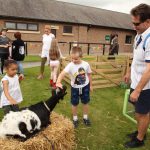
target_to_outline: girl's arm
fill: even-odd
[[[62,88],[62,83],[61,83],[63,79],[67,73],[64,71],[63,71],[59,74],[56,84],[56,86]]]
[[[93,91],[92,81],[92,77],[91,73],[88,73],[88,77],[90,82],[90,91]]]
[[[14,105],[17,104],[16,100],[13,99],[10,95],[8,91],[8,81],[6,80],[4,81],[2,81],[4,93],[6,97],[10,103],[10,104]]]

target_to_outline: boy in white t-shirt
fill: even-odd
[[[84,124],[88,126],[91,125],[90,121],[88,117],[89,106],[88,104],[90,100],[90,90],[92,90],[92,82],[91,73],[92,73],[89,63],[82,60],[81,61],[82,55],[82,51],[80,47],[73,47],[72,51],[71,52],[71,61],[60,74],[57,81],[56,86],[58,87],[62,87],[61,81],[67,73],[70,75],[71,79],[71,99],[73,118],[73,123],[75,128],[78,127],[78,123],[77,111],[77,107],[79,103],[79,98],[80,98],[83,105],[83,120]]]
[[[17,62],[14,60],[6,60],[4,66],[6,71],[6,75],[2,78],[1,83],[2,91],[0,101],[0,107],[2,107],[4,111],[5,114],[9,113],[9,111],[18,111],[19,109],[19,108],[18,104],[22,102],[22,100],[23,100],[21,91],[19,81],[23,79],[24,77],[21,73],[19,76],[17,75],[18,67]]]

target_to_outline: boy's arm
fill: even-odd
[[[6,80],[2,81],[4,92],[4,93],[6,97],[10,103],[10,104],[14,105],[12,104],[17,104],[16,100],[13,99],[10,95],[8,91],[8,82],[9,81]]]
[[[56,83],[56,86],[62,88],[62,84],[61,83],[63,79],[67,73],[63,70],[59,75]]]
[[[88,73],[88,76],[90,84],[90,91],[93,91],[92,81],[92,77],[91,73]]]

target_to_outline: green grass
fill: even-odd
[[[80,124],[78,129],[75,130],[76,134],[77,150],[125,150],[123,143],[128,140],[125,135],[130,132],[136,129],[136,125],[125,118],[122,114],[123,101],[124,93],[124,89],[117,88],[108,88],[96,90],[91,93],[90,114],[90,118],[92,122],[92,126],[89,128],[85,127],[82,123],[82,105],[79,106],[79,114]],[[25,73],[26,77],[24,81],[21,82],[22,91],[24,98],[24,100],[20,107],[27,106],[35,103],[39,101],[47,99],[51,94],[48,84],[49,73],[48,66],[46,69],[46,75],[45,73],[46,78],[44,80],[40,81],[36,79],[37,75],[39,72],[39,67],[34,67],[36,68],[25,69]],[[56,112],[61,114],[72,119],[71,113],[70,98],[70,89],[68,85],[68,93],[63,101],[60,102],[55,109]],[[150,144],[149,135],[146,142],[146,146],[139,150],[148,150]],[[2,109],[0,112],[0,118],[2,118]],[[137,148],[133,150],[138,150]]]
[[[41,60],[40,56],[32,55],[28,55],[27,57],[26,55],[24,62],[37,62],[41,61]]]

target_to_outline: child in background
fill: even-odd
[[[17,74],[18,68],[17,62],[14,60],[6,60],[4,66],[6,71],[6,75],[2,78],[1,83],[2,88],[1,101],[1,105],[0,105],[3,109],[5,114],[9,113],[9,111],[18,111],[19,109],[18,103],[19,103],[23,100],[21,91],[19,81],[23,79],[23,75],[21,74],[20,73],[19,78]]]
[[[90,121],[88,117],[89,106],[88,104],[90,100],[90,90],[92,90],[92,82],[91,73],[92,73],[89,63],[82,60],[81,61],[82,55],[82,51],[80,47],[73,47],[72,51],[71,52],[71,61],[60,74],[57,81],[56,86],[61,88],[62,86],[62,84],[61,83],[67,73],[71,76],[71,99],[73,118],[73,123],[75,128],[78,127],[78,123],[77,111],[77,107],[79,103],[79,98],[80,98],[83,105],[83,120],[84,124],[88,126],[91,125]]]
[[[16,40],[13,41],[12,46],[12,53],[11,51],[12,56],[11,58],[15,60],[17,62],[18,66],[18,74],[24,74],[24,72],[22,62],[24,60],[25,56],[25,44],[21,37],[21,33],[20,32],[16,32],[14,35],[14,36]]]
[[[56,88],[56,85],[57,75],[60,63],[59,58],[60,60],[61,54],[61,53],[59,49],[57,40],[55,39],[53,39],[51,45],[50,51],[49,52],[50,66],[51,73],[50,78],[50,85],[54,88]]]

